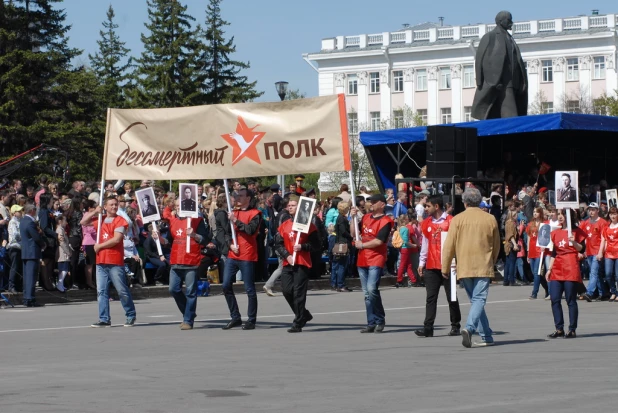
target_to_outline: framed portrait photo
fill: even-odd
[[[537,237],[537,247],[544,248],[551,248],[551,233],[552,227],[548,224],[540,224]]]
[[[608,208],[617,207],[618,209],[618,190],[614,189],[610,189],[605,191],[606,192],[606,196],[608,207]]]
[[[179,186],[179,195],[180,207],[179,216],[182,217],[194,218],[198,218],[198,208],[199,204],[197,184],[181,183]]]
[[[579,208],[579,196],[578,175],[578,171],[556,171],[555,176],[555,190],[556,208],[560,209],[569,208],[575,209]]]
[[[137,190],[136,193],[137,202],[142,220],[144,224],[147,223],[160,220],[161,219],[159,209],[156,200],[156,196],[153,187],[149,187],[139,190]]]
[[[297,210],[294,218],[292,230],[301,232],[308,233],[311,223],[311,221],[316,204],[316,199],[309,198],[305,197],[300,197],[298,204]]]

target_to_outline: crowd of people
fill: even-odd
[[[153,186],[153,182],[145,180],[134,186],[131,182],[89,184],[77,180],[66,193],[43,175],[36,186],[25,187],[17,179],[0,190],[0,227],[3,239],[0,291],[23,292],[23,305],[36,308],[35,283],[43,290],[97,289],[100,316],[94,327],[109,326],[109,286],[116,288],[127,317],[126,326],[134,325],[136,316],[131,294],[132,286],[167,284],[183,316],[182,330],[192,330],[196,312],[198,281],[213,272],[223,275],[221,281],[231,320],[223,329],[238,327],[249,330],[255,328],[258,306],[255,281],[265,281],[264,292],[273,297],[276,282],[280,277],[282,293],[296,314],[290,332],[299,332],[313,316],[305,307],[308,281],[329,273],[332,291],[349,292],[345,279],[360,277],[367,309],[367,326],[362,333],[383,331],[386,319],[379,290],[381,276],[396,275],[396,287],[425,287],[428,296],[424,328],[415,332],[420,337],[432,337],[440,286],[450,298],[449,274],[453,272],[469,296],[484,302],[494,271],[503,272],[503,286],[533,285],[529,298],[536,299],[542,287],[545,299],[552,301],[556,323],[556,336],[574,336],[577,325],[577,300],[618,302],[616,288],[616,262],[618,258],[618,211],[601,199],[571,211],[572,230],[567,230],[564,210],[558,210],[548,202],[547,191],[536,184],[512,190],[498,182],[485,192],[468,185],[456,190],[477,215],[467,214],[474,221],[491,218],[499,235],[496,245],[492,226],[486,225],[488,252],[475,263],[468,258],[477,254],[474,242],[467,242],[469,248],[449,246],[447,264],[440,233],[449,233],[454,221],[454,204],[445,202],[441,190],[424,181],[420,188],[401,184],[383,194],[369,194],[364,186],[353,200],[347,184],[342,184],[338,195],[316,202],[309,233],[300,235],[291,228],[300,195],[316,199],[316,190],[303,188],[304,176],[296,175],[294,184],[282,189],[277,184],[261,189],[255,181],[229,180],[230,194],[226,194],[222,180],[198,186],[199,217],[187,223],[180,213],[181,203],[176,194],[154,186],[161,221],[144,224],[138,206],[155,209],[150,200],[137,200],[135,191]],[[491,330],[482,307],[460,332],[461,315],[458,302],[449,300],[451,335],[468,334],[464,344],[470,344],[469,334],[480,332],[483,346],[492,344]],[[247,321],[243,324],[232,285],[243,284],[248,297]],[[560,302],[564,293],[572,319],[568,333],[564,333]],[[580,280],[590,278],[586,289]],[[558,238],[566,230],[565,243]],[[465,279],[486,278],[483,282]]]

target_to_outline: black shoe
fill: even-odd
[[[294,325],[289,329],[286,331],[289,333],[298,333],[302,332],[302,328],[298,326],[294,326]]]
[[[255,324],[251,322],[247,321],[242,327],[242,330],[254,330],[255,328]]]
[[[569,333],[564,336],[565,340],[566,339],[576,338],[576,332],[572,330],[568,332]]]
[[[462,341],[462,345],[467,348],[471,348],[472,344],[471,337],[471,335],[469,331],[465,329],[462,329],[461,331]]]
[[[433,337],[433,330],[431,329],[427,329],[423,328],[425,329],[419,329],[414,331],[415,334],[419,337]]]
[[[305,327],[305,325],[313,319],[313,318],[312,314],[308,311],[307,310],[305,314],[309,314],[305,316],[303,321],[301,322],[299,326],[301,329]]]
[[[403,284],[399,282],[396,282],[395,285],[396,289],[397,288],[403,287]]]
[[[374,333],[376,326],[368,326],[361,330],[360,329],[360,333]]]
[[[45,305],[46,304],[42,304],[35,302],[28,302],[28,303],[24,305],[27,307],[31,307],[35,308],[44,307]]]
[[[586,293],[583,293],[581,297],[588,302],[592,302],[593,300],[591,296]]]
[[[373,332],[378,333],[382,333],[384,331],[385,325],[386,324],[378,324],[377,326],[376,324],[375,331]]]
[[[111,322],[107,322],[99,321],[97,322],[92,324],[91,327],[96,328],[100,328],[111,327]]]
[[[452,327],[450,331],[447,335],[450,336],[457,336],[461,335],[460,328],[456,327]]]
[[[238,319],[239,320],[231,320],[227,325],[222,328],[223,330],[227,330],[231,329],[235,327],[238,327],[242,325],[242,320]]]
[[[349,292],[353,291],[351,289],[347,287],[342,287],[344,288],[339,288],[338,287],[337,292]]]
[[[561,337],[565,337],[565,335],[564,331],[562,331],[556,330],[556,331],[548,335],[547,337],[553,339]]]
[[[503,283],[503,286],[508,286],[511,284],[507,283]]]

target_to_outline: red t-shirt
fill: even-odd
[[[555,254],[556,254],[550,277],[550,281],[568,281],[581,282],[581,277],[578,257],[578,253],[574,247],[569,244],[567,229],[559,229],[551,232],[551,239],[554,245]],[[571,230],[576,242],[581,243],[587,238],[585,233],[581,228],[576,228]]]
[[[452,215],[447,215],[443,222],[437,223],[433,223],[433,217],[428,217],[422,222],[421,227],[423,236],[428,240],[428,245],[426,267],[428,269],[439,270],[441,271],[442,266],[441,259],[442,237],[441,232],[448,232],[452,218]]]
[[[611,228],[609,225],[604,228],[603,233],[603,237],[606,241],[606,246],[605,250],[604,257],[610,259],[618,259],[618,228]]]
[[[608,224],[604,219],[598,218],[594,223],[589,219],[581,222],[579,227],[583,230],[587,237],[586,240],[586,256],[595,256],[598,254],[601,242],[601,237],[603,230]]]
[[[288,220],[279,226],[278,230],[284,241],[284,245],[289,254],[294,254],[293,248],[295,244],[298,232],[292,231],[293,222],[292,220]],[[302,265],[311,268],[312,266],[311,255],[311,251],[296,251],[295,265]],[[311,224],[308,233],[300,233],[299,244],[303,244],[308,242],[310,234],[318,230],[317,229],[314,224]],[[290,265],[287,260],[283,260],[283,265],[288,266]]]
[[[236,260],[256,262],[258,260],[257,243],[258,229],[251,235],[250,235],[243,231],[238,230],[238,225],[236,225],[236,232],[239,251],[238,255],[236,254],[230,249],[228,257]],[[256,209],[250,209],[246,210],[238,210],[232,211],[238,220],[245,224],[249,224],[256,216],[261,215],[260,211]]]
[[[387,257],[387,243],[390,232],[394,224],[393,220],[385,215],[375,218],[370,214],[365,214],[361,221],[361,240],[364,244],[378,238],[384,242],[379,246],[375,248],[363,248],[358,252],[357,267],[370,267],[374,266],[381,267],[385,265]],[[386,235],[386,240],[383,236]]]
[[[530,222],[526,227],[526,231],[528,235],[529,243],[528,258],[533,259],[540,258],[542,248],[537,247],[538,232],[540,225],[534,222]]]
[[[101,226],[101,233],[99,239],[99,243],[103,243],[112,239],[115,233],[126,234],[128,230],[128,224],[126,220],[120,216],[112,217],[103,216],[103,222]],[[100,250],[96,255],[96,263],[100,264],[124,266],[124,251],[123,240],[113,247]],[[98,229],[98,219],[93,222],[93,227]]]

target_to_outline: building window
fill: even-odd
[[[440,68],[440,89],[451,89],[451,73],[450,68]]]
[[[380,112],[370,112],[371,130],[373,131],[380,130]]]
[[[594,72],[593,79],[605,79],[605,59],[604,55],[599,57],[594,57]]]
[[[347,75],[348,93],[348,95],[357,95],[358,93],[358,80],[357,75]]]
[[[379,72],[371,72],[370,75],[370,93],[380,93],[380,77]]]
[[[599,115],[607,116],[608,114],[608,109],[607,107],[603,105],[603,100],[601,99],[595,99],[593,102],[593,110],[594,114]]]
[[[426,125],[427,123],[428,116],[427,113],[427,109],[418,109],[417,111],[417,115],[420,119],[423,125]]]
[[[569,113],[580,113],[580,105],[578,100],[569,100],[571,101],[567,101],[567,106],[566,111]]]
[[[443,124],[447,124],[451,123],[452,119],[451,112],[451,108],[441,108],[441,123]]]
[[[567,81],[578,81],[579,79],[579,75],[578,58],[570,58],[568,59],[567,60]]]
[[[403,75],[403,71],[394,71],[393,74],[393,91],[396,92],[403,92],[404,79]]]
[[[427,89],[427,70],[425,69],[420,69],[416,71],[417,75],[417,85],[416,90],[419,91],[426,91]]]
[[[358,134],[358,114],[355,112],[351,112],[353,113],[348,113],[348,127],[349,133],[352,137]]]
[[[472,108],[471,106],[467,106],[465,107],[464,108],[464,120],[465,122],[469,122],[472,121],[472,117],[471,112],[472,112]]]
[[[541,105],[541,109],[543,114],[549,114],[554,113],[554,111],[553,102],[542,102]]]
[[[402,109],[398,109],[393,111],[393,118],[392,124],[393,128],[403,128],[404,126],[404,113]]]
[[[553,82],[553,69],[552,60],[542,60],[542,81],[545,82]]]
[[[475,87],[475,81],[474,66],[468,65],[470,66],[464,66],[463,69],[463,86],[464,88],[468,88]]]

